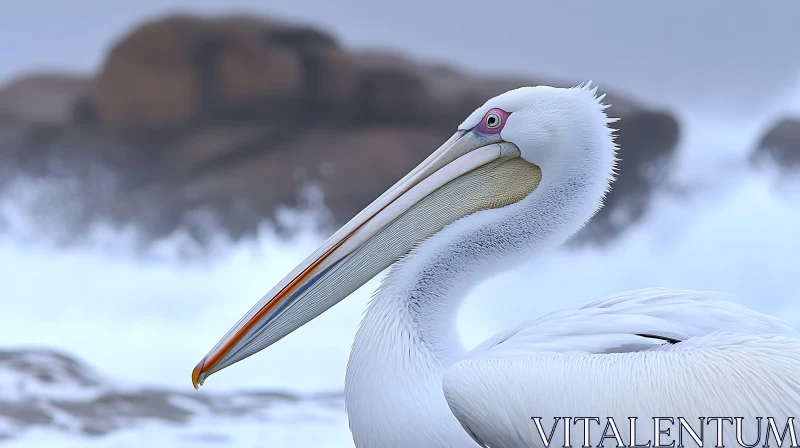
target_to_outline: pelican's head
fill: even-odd
[[[510,206],[531,196],[545,182],[555,184],[567,174],[590,186],[583,205],[574,214],[581,225],[597,210],[611,180],[615,157],[615,150],[604,109],[594,89],[582,86],[566,89],[539,86],[519,88],[492,98],[470,115],[459,127],[456,133],[419,165],[335,233],[314,253],[291,272],[250,310],[220,341],[193,370],[192,382],[198,388],[208,376],[271,345],[336,304],[380,272],[411,251],[421,242],[450,224],[477,212]]]

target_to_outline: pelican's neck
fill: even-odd
[[[457,309],[462,296],[445,285],[423,275],[413,280],[403,264],[394,266],[384,279],[369,307],[356,336],[348,365],[345,388],[345,401],[356,448],[378,447],[389,448],[471,448],[477,447],[451,413],[443,395],[442,382],[446,369],[465,354],[458,337],[456,322]]]
[[[452,224],[430,238],[390,270],[371,303],[356,337],[347,370],[345,397],[351,427],[357,447],[476,447],[475,443],[470,439],[452,414],[444,398],[442,380],[448,367],[463,357],[465,353],[458,336],[456,320],[458,308],[470,289],[483,279],[535,254],[559,244],[578,229],[593,213],[606,187],[578,171],[549,181],[544,178],[537,189],[522,201],[500,209],[481,211]]]

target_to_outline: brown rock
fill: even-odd
[[[228,36],[226,44],[223,44],[216,61],[220,85],[220,94],[223,104],[236,104],[262,100],[275,95],[299,96],[302,85],[302,69],[298,56],[293,52],[284,48],[265,46],[262,40],[248,34]]]
[[[23,143],[25,138],[25,125],[12,115],[0,115],[0,154],[6,154],[13,151],[18,150]]]
[[[763,161],[770,161],[780,168],[788,171],[795,172],[800,165],[800,120],[792,119],[785,119],[775,125],[763,136],[751,155],[751,161],[755,163]]]
[[[194,419],[209,415],[223,417],[264,419],[270,416],[269,410],[277,405],[296,406],[300,409],[319,408],[342,408],[342,397],[341,393],[324,393],[302,396],[279,391],[246,391],[227,393],[189,392],[159,388],[120,387],[114,382],[97,374],[90,366],[65,354],[46,349],[0,350],[0,369],[3,373],[4,388],[0,398],[0,418],[5,423],[0,429],[0,439],[19,437],[28,429],[37,429],[69,435],[98,436],[160,423],[172,426],[185,424]],[[182,430],[186,437],[196,431],[189,427]]]
[[[4,121],[8,122],[12,120],[23,122],[30,125],[62,125],[68,122],[74,105],[77,100],[86,90],[90,81],[88,77],[44,73],[26,76],[15,79],[0,89],[0,118],[5,117]]]
[[[361,54],[358,59],[359,73],[358,95],[355,105],[355,120],[366,123],[407,123],[428,124],[432,117],[441,115],[440,110],[447,107],[435,101],[419,67],[406,59],[390,55],[375,53]]]
[[[226,168],[209,172],[185,184],[181,189],[187,195],[186,199],[194,203],[213,203],[230,207],[238,201],[244,201],[257,209],[262,216],[271,216],[278,205],[297,205],[299,188],[310,183],[323,187],[326,205],[332,210],[336,222],[341,222],[351,217],[420,161],[447,137],[446,132],[411,126],[376,126],[344,131],[328,128],[312,129],[283,144],[253,155],[248,162],[230,165]]]
[[[200,84],[199,74],[194,69],[192,57],[203,48],[198,43],[202,33],[199,20],[179,17],[149,23],[114,45],[101,71],[95,80],[90,97],[99,119],[104,125],[114,128],[164,127],[187,120],[196,113],[198,101],[197,94]]]
[[[69,126],[74,104],[87,90],[91,79],[84,77],[43,73],[29,75],[15,79],[0,89],[0,158],[0,187],[8,183],[18,170],[14,162],[22,163],[29,167],[39,165],[38,161],[45,159],[53,142],[57,141]]]
[[[165,153],[162,162],[175,172],[190,172],[215,163],[215,161],[227,154],[262,137],[265,132],[265,126],[258,124],[235,124],[222,125],[199,130],[177,140]]]
[[[346,55],[329,36],[316,30],[270,21],[238,17],[211,19],[182,16],[176,16],[146,24],[125,37],[114,46],[96,80],[89,99],[103,125],[120,130],[175,130],[196,120],[210,121],[252,119],[289,113],[295,120],[304,101],[317,101],[323,104],[344,102],[351,96],[355,83],[354,72]]]
[[[303,94],[302,98],[305,103],[300,105],[307,111],[309,105],[325,109],[332,108],[338,109],[346,105],[351,101],[356,89],[356,69],[353,65],[349,53],[340,48],[334,39],[327,34],[311,28],[300,26],[293,26],[283,23],[269,22],[270,26],[266,32],[268,40],[274,45],[294,50],[299,55],[303,68],[302,76],[303,84]]]
[[[51,211],[59,216],[77,216],[75,227],[82,228],[98,216],[123,225],[136,224],[151,238],[162,237],[180,228],[191,228],[198,211],[208,212],[234,238],[256,231],[261,221],[274,216],[279,207],[300,205],[307,185],[320,185],[336,225],[348,219],[427,156],[452,133],[469,113],[493,96],[520,86],[543,84],[566,87],[578,84],[562,80],[476,77],[445,66],[422,64],[390,52],[346,52],[328,34],[303,26],[253,18],[231,17],[216,19],[176,16],[145,24],[116,43],[87,95],[73,104],[72,128],[30,127],[16,118],[5,120],[0,113],[0,140],[24,147],[42,147],[43,151],[27,151],[37,157],[56,152],[81,165],[81,152],[115,167],[121,177],[112,193],[94,185],[90,175],[83,175],[85,206],[77,212]],[[678,123],[668,114],[643,109],[628,98],[611,92],[606,99],[610,116],[619,117],[620,175],[602,210],[577,241],[609,241],[644,215],[673,155],[678,135]],[[66,204],[67,199],[45,201],[49,204]],[[96,185],[106,185],[100,174]]]

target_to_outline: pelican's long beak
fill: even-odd
[[[516,146],[501,139],[499,135],[489,135],[474,131],[458,131],[430,156],[335,233],[315,252],[298,266],[254,306],[220,341],[193,370],[192,381],[196,389],[208,376],[269,346],[324,312],[411,250],[415,245],[457,219],[480,210],[504,206],[517,201],[535,189],[541,177],[538,167],[523,160]]]

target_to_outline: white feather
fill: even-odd
[[[621,293],[604,299],[591,301],[545,315],[511,330],[497,334],[474,349],[470,354],[470,358],[496,358],[548,353],[572,354],[577,355],[639,350],[664,345],[665,340],[638,335],[652,335],[682,341],[719,331],[746,335],[777,334],[798,338],[798,333],[781,320],[752,310],[729,300],[723,294],[711,292],[685,291],[656,288]]]
[[[552,428],[552,417],[578,416],[613,417],[619,424],[623,440],[629,440],[628,417],[635,417],[647,422],[657,416],[684,417],[693,424],[700,417],[727,416],[772,416],[783,422],[800,411],[800,376],[794,374],[800,366],[800,343],[797,332],[778,319],[722,299],[721,294],[661,289],[651,289],[626,293],[552,313],[516,329],[499,334],[475,349],[468,357],[449,368],[443,382],[445,396],[454,414],[475,438],[488,446],[516,447],[543,446],[541,436],[534,429],[531,417],[538,416],[547,428]],[[675,345],[639,334],[667,337],[683,341]],[[595,429],[595,445],[603,428]],[[747,433],[754,437],[753,419]],[[732,427],[727,442],[734,443]]]

